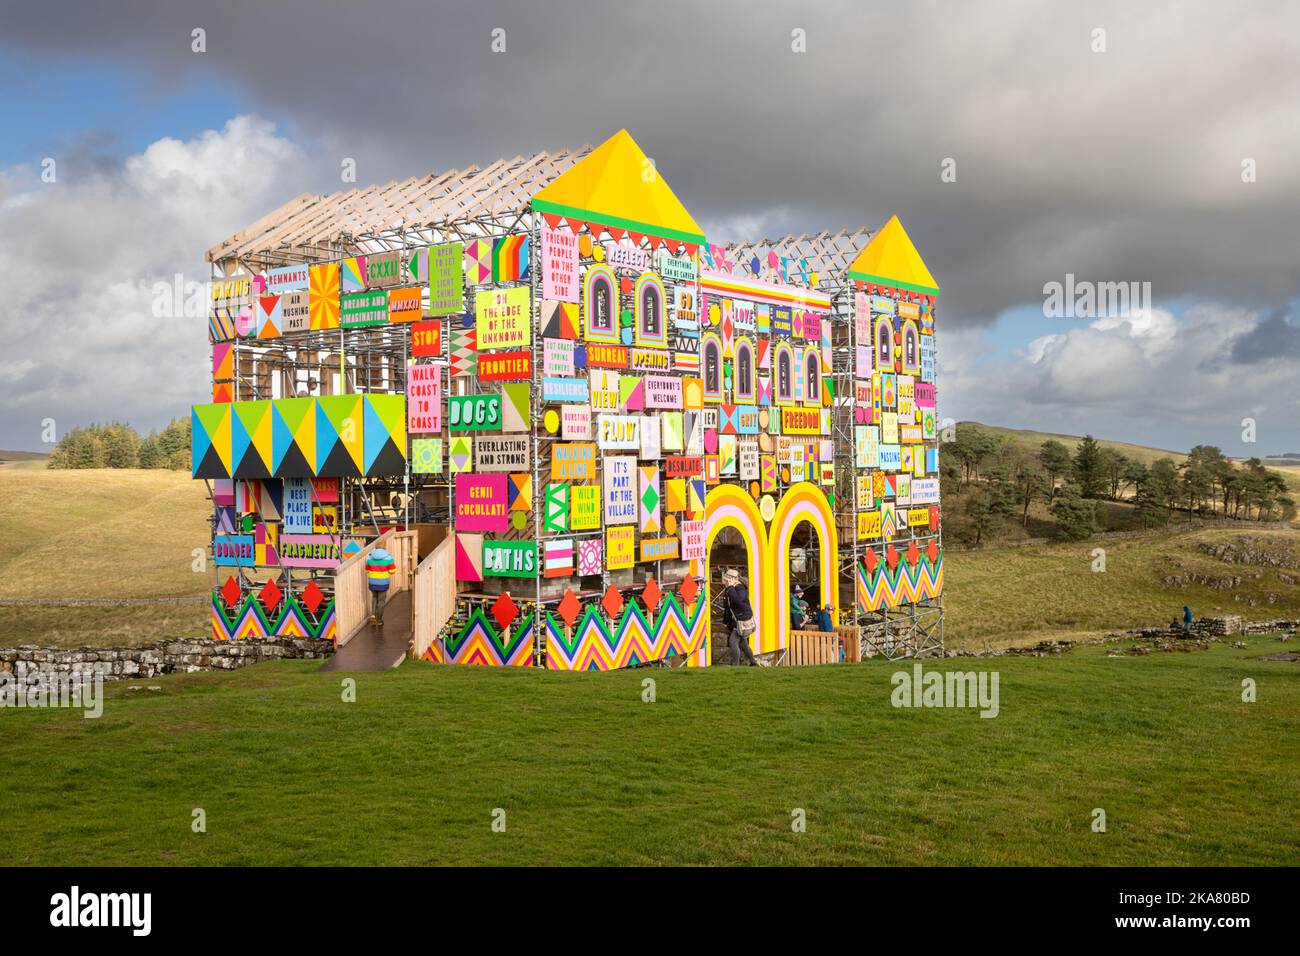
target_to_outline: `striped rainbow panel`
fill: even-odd
[[[216,640],[257,640],[299,638],[320,638],[337,641],[337,626],[334,601],[327,602],[315,618],[302,608],[295,596],[280,604],[277,615],[269,616],[255,595],[251,593],[246,595],[236,611],[232,613],[226,610],[223,599],[217,594],[212,595],[211,616],[212,637]]]
[[[629,602],[616,626],[610,627],[597,604],[588,605],[574,627],[572,637],[566,638],[563,623],[551,614],[546,614],[547,668],[555,670],[614,670],[678,655],[695,656],[707,643],[709,619],[705,600],[696,600],[689,612],[684,611],[676,595],[669,594],[664,600],[652,625],[636,602]]]
[[[864,565],[859,563],[856,570],[856,601],[859,612],[873,612],[885,607],[896,607],[900,605],[938,597],[943,591],[943,555],[941,551],[933,565],[926,556],[922,556],[915,567],[909,566],[906,560],[900,560],[894,571],[890,572],[886,563],[881,562],[873,573],[868,573]]]

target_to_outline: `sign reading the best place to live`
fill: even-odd
[[[475,293],[475,311],[477,346],[479,350],[506,348],[516,348],[529,345],[531,341],[531,294],[528,285],[490,290],[482,289]]]

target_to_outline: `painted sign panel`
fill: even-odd
[[[461,242],[450,242],[429,247],[428,255],[428,271],[427,282],[429,290],[428,314],[432,316],[457,315],[464,311],[464,301],[463,246]],[[424,277],[420,277],[421,281],[426,281]]]
[[[505,577],[532,578],[536,577],[538,552],[536,543],[532,541],[502,541],[484,539],[483,544],[482,574],[486,577]]]
[[[543,295],[545,299],[574,303],[579,302],[578,247],[578,235],[566,229],[553,229],[543,223],[541,241],[541,261],[543,272]]]
[[[528,285],[508,288],[479,290],[475,296],[475,308],[477,348],[481,350],[503,348],[515,348],[529,345],[531,341],[531,294]]]
[[[341,539],[336,536],[321,534],[310,534],[284,533],[279,536],[277,548],[280,563],[287,567],[310,568],[335,568],[341,563]]]
[[[267,270],[263,276],[266,294],[277,294],[293,290],[306,290],[309,285],[309,267],[306,263]]]
[[[679,539],[675,537],[643,538],[641,542],[641,552],[640,561],[645,562],[651,562],[665,560],[674,560],[678,558],[679,550]]]
[[[590,407],[585,405],[564,405],[561,409],[561,437],[567,441],[586,441],[593,438],[592,417]]]
[[[442,320],[435,319],[416,323],[411,326],[411,353],[413,357],[443,357],[443,351]]]
[[[599,528],[601,524],[601,488],[596,485],[573,485],[570,489],[570,529],[575,530],[587,530]]]
[[[815,408],[781,407],[781,433],[788,434],[817,435],[821,433],[821,419],[820,410]]]
[[[602,414],[598,416],[597,428],[598,444],[602,450],[631,450],[640,448],[639,428],[642,420],[639,416]]]
[[[448,397],[449,407],[449,427],[452,432],[496,429],[501,425],[501,395],[454,395]]]
[[[441,413],[442,398],[441,377],[442,367],[438,365],[410,365],[407,370],[407,432],[413,434],[422,434],[441,431],[442,426]]]
[[[483,472],[522,472],[530,469],[530,438],[526,435],[510,435],[500,436],[475,436],[473,453],[476,461],[476,470]]]
[[[649,409],[682,409],[682,378],[673,376],[648,375],[643,380],[643,394],[645,407]]]
[[[402,287],[388,290],[388,299],[389,322],[397,324],[417,322],[423,315],[422,300],[422,289],[415,287]]]
[[[482,381],[494,381],[530,379],[532,375],[532,356],[530,350],[478,354],[478,378]]]
[[[213,538],[213,551],[215,563],[219,566],[237,566],[252,567],[254,563],[254,540],[252,535],[216,534]]]
[[[594,370],[589,373],[590,381],[590,406],[597,411],[617,411],[621,406],[620,375],[616,372],[601,370]]]
[[[368,289],[387,289],[398,285],[402,279],[402,273],[401,252],[392,252],[372,253],[366,257],[366,284]]]
[[[344,328],[353,328],[385,325],[388,321],[388,296],[385,290],[346,293],[341,296],[340,313],[340,325]]]
[[[696,270],[694,256],[674,257],[665,250],[660,250],[658,264],[658,271],[664,279],[685,282],[694,282],[696,278]]]
[[[628,367],[629,361],[629,349],[625,346],[600,343],[589,343],[586,349],[588,366],[594,368],[602,368],[623,369]]]
[[[590,443],[574,444],[566,444],[556,443],[552,448],[551,476],[553,480],[578,481],[595,478],[596,446]]]
[[[291,534],[306,534],[311,532],[311,516],[312,494],[311,479],[307,477],[285,478],[282,510],[283,532]]]
[[[502,533],[508,529],[508,490],[509,480],[506,474],[481,475],[477,474],[458,474],[456,478],[455,495],[456,530]]]
[[[681,560],[703,560],[706,556],[705,533],[705,521],[701,519],[681,521]]]
[[[604,517],[606,525],[632,524],[637,521],[637,460],[635,456],[613,456],[605,459],[603,480],[604,490]]]
[[[586,378],[545,377],[543,381],[543,397],[546,402],[586,402],[588,398],[588,382]]]
[[[639,270],[647,270],[650,264],[648,251],[630,244],[618,243],[609,243],[605,245],[606,255],[606,264],[612,268],[629,268]]]
[[[545,338],[543,342],[543,375],[550,377],[558,377],[573,376],[575,372],[575,357],[576,343],[565,339]]]
[[[635,554],[636,534],[634,526],[608,528],[606,534],[606,567],[610,570],[618,570],[632,567],[635,563]]]

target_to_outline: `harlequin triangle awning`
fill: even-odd
[[[933,295],[941,293],[939,287],[917,251],[897,216],[892,216],[866,246],[850,266],[847,274],[850,278]]]
[[[646,178],[647,156],[624,128],[596,148],[592,152],[534,195],[532,205],[535,210],[695,244],[705,242],[702,230],[678,199],[660,173]]]

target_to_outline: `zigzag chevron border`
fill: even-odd
[[[223,608],[224,600],[217,594],[212,595],[211,616],[212,637],[216,640],[248,640],[280,638],[320,638],[337,641],[337,626],[334,601],[330,600],[323,607],[313,624],[313,616],[301,607],[296,597],[292,597],[283,603],[279,613],[272,621],[254,594],[250,593],[245,596],[236,613],[230,615]]]
[[[886,562],[881,562],[873,573],[869,573],[861,562],[856,567],[856,599],[859,612],[872,612],[884,607],[896,607],[900,605],[938,597],[942,593],[944,579],[942,550],[935,561],[932,565],[927,557],[922,555],[913,569],[905,559],[900,560],[892,575]]]
[[[533,666],[533,614],[528,614],[515,624],[508,644],[503,643],[497,631],[481,606],[475,606],[471,611],[465,625],[456,633],[445,640],[435,640],[420,659],[435,663],[487,666]]]
[[[708,637],[708,617],[705,600],[697,599],[688,617],[675,594],[665,598],[652,628],[636,602],[628,602],[617,625],[611,630],[596,604],[588,604],[576,625],[571,639],[565,638],[564,625],[549,612],[545,614],[545,629],[547,642],[546,667],[551,670],[613,670],[662,659],[671,655],[691,656],[703,647]]]

